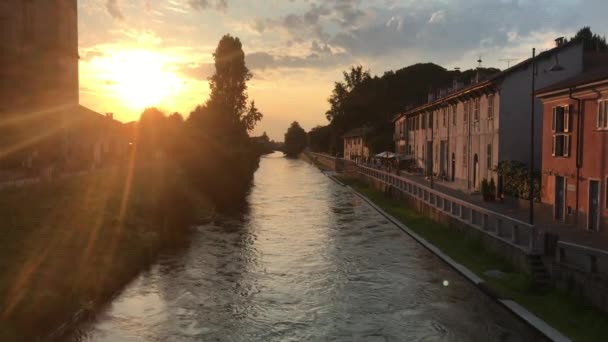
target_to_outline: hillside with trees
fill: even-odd
[[[328,99],[331,108],[325,113],[330,125],[314,127],[309,134],[311,150],[341,155],[343,151],[341,136],[350,129],[366,126],[371,129],[367,140],[372,151],[393,150],[392,134],[393,130],[392,119],[399,113],[407,109],[424,103],[427,99],[429,91],[450,85],[454,78],[466,85],[474,77],[478,70],[456,71],[451,71],[432,63],[423,63],[413,65],[394,71],[387,71],[381,76],[373,76],[361,66],[354,66],[343,72],[343,80],[335,82],[333,90]],[[491,74],[500,70],[492,68],[480,68],[482,74]]]

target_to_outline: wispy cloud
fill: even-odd
[[[108,12],[114,19],[120,20],[124,20],[124,16],[122,12],[118,3],[118,0],[107,0],[106,5],[105,5]]]

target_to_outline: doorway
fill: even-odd
[[[426,150],[427,151],[426,156],[426,170],[427,170],[426,174],[427,176],[431,176],[433,172],[433,142],[431,141],[427,141],[427,145]]]
[[[474,188],[476,191],[479,190],[479,159],[477,154],[474,155],[474,159],[473,178],[473,182]]]
[[[456,161],[455,155],[456,154],[452,153],[451,168],[451,181],[453,182],[455,181],[455,177]]]
[[[588,221],[587,226],[590,231],[599,231],[599,198],[600,182],[596,180],[590,180],[589,183],[588,213]]]
[[[555,183],[554,206],[554,216],[556,220],[564,220],[565,188],[565,182],[564,177],[560,176],[555,176]]]
[[[441,141],[440,144],[440,168],[441,178],[443,179],[447,179],[448,175],[447,170],[447,141]]]

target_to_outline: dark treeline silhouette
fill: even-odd
[[[245,56],[239,38],[226,35],[220,41],[214,55],[216,72],[210,79],[211,94],[206,103],[195,108],[186,121],[177,113],[168,116],[153,107],[145,110],[138,125],[137,149],[139,155],[153,156],[159,153],[176,162],[185,176],[221,210],[236,209],[243,200],[251,182],[253,174],[258,165],[259,157],[263,152],[248,134],[263,117],[253,101],[248,103],[247,82],[252,76],[245,64]]]
[[[276,142],[268,137],[267,133],[263,132],[262,136],[252,137],[252,141],[253,141],[260,154],[269,154],[275,151],[280,151],[283,147],[282,143]]]
[[[300,126],[298,122],[294,121],[290,126],[285,134],[285,139],[284,143],[283,150],[287,157],[294,158],[298,156],[307,146],[307,135],[304,129]]]
[[[590,26],[585,26],[578,31],[575,36],[570,39],[570,41],[579,40],[583,41],[584,48],[587,50],[604,51],[608,51],[608,45],[606,41],[606,38],[592,32]],[[568,41],[566,38],[566,42]]]

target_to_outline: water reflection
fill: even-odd
[[[477,341],[532,340],[533,336],[524,326],[351,193],[330,180],[313,167],[298,160],[288,160],[276,154],[263,158],[254,180],[254,187],[248,199],[249,209],[240,219],[229,219],[199,228],[188,250],[162,257],[160,261],[126,288],[91,326],[84,327],[72,340],[85,341],[298,341],[306,340],[353,341],[401,341],[424,340]],[[449,281],[449,286],[443,286],[444,279]]]

